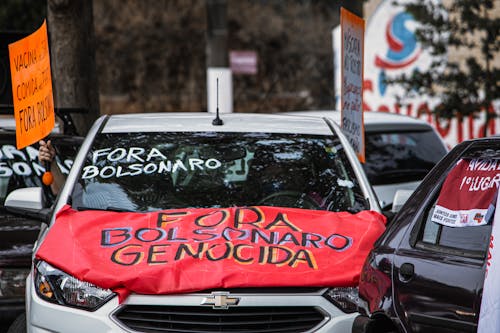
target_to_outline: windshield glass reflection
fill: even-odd
[[[102,134],[97,137],[80,174],[80,180],[72,195],[73,207],[77,209],[103,209],[117,211],[151,211],[165,209],[196,207],[225,207],[262,205],[336,211],[359,211],[368,208],[339,140],[332,136],[302,135],[294,134],[187,132],[183,133],[160,133]]]

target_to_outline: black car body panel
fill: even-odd
[[[491,225],[469,228],[453,228],[440,230],[439,238],[449,237],[448,244],[432,244],[422,241],[426,219],[436,200],[442,185],[449,172],[461,158],[479,156],[486,153],[496,158],[500,157],[500,138],[486,138],[467,141],[456,146],[427,176],[395,217],[384,233],[377,241],[366,261],[361,275],[360,294],[367,303],[367,312],[370,316],[359,316],[353,328],[353,332],[393,332],[397,330],[404,332],[476,332],[478,322],[485,268],[485,260]]]

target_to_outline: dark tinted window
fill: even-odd
[[[433,131],[418,131],[415,132],[366,133],[365,145],[366,147],[366,162],[363,166],[372,185],[376,185],[406,182],[421,180],[440,159],[446,154],[446,150],[440,140]]]
[[[110,207],[142,211],[187,207],[223,207],[261,205],[291,207],[337,211],[357,211],[368,208],[339,140],[333,136],[255,133],[226,133],[201,132],[197,133],[136,133],[100,134],[96,139],[81,173],[81,179],[73,194],[73,206],[104,209]]]
[[[3,204],[8,193],[15,189],[29,187],[42,187],[41,178],[45,170],[38,160],[38,145],[29,146],[20,150],[16,149],[15,136],[12,137],[0,139],[0,203]],[[53,142],[58,152],[57,161],[60,168],[64,174],[68,174],[79,146],[76,142],[53,139]]]
[[[433,208],[428,212],[421,240],[426,243],[438,246],[450,248],[462,251],[468,251],[480,253],[485,253],[489,244],[489,240],[492,226],[491,223],[486,225],[465,227],[451,227],[439,224],[431,221],[430,216],[432,216]]]

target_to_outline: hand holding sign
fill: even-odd
[[[54,148],[49,139],[46,143],[44,140],[40,140],[39,143],[40,147],[39,148],[39,160],[44,166],[46,170],[42,177],[42,181],[46,186],[50,185],[53,181],[53,177],[50,171],[50,163],[54,160],[56,153]]]
[[[55,148],[52,144],[51,140],[45,141],[40,139],[39,144],[38,158],[40,163],[44,165],[46,171],[42,177],[42,181],[44,185],[50,186],[53,194],[58,194],[63,185],[65,181],[65,177],[62,172],[55,160],[57,153]]]

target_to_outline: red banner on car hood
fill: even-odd
[[[500,183],[500,160],[490,159],[461,159],[449,173],[441,189],[432,217],[433,222],[452,227],[459,227],[481,225],[485,225],[492,216],[494,205],[493,199]]]
[[[123,213],[99,211],[76,211],[66,205],[57,215],[56,220],[37,252],[36,257],[45,261],[77,278],[119,292],[122,300],[130,293],[153,294],[183,293],[215,288],[295,286],[357,286],[362,265],[375,240],[379,237],[385,228],[385,216],[373,211],[364,211],[356,214],[273,207],[246,207],[242,208],[169,210],[147,213]]]

